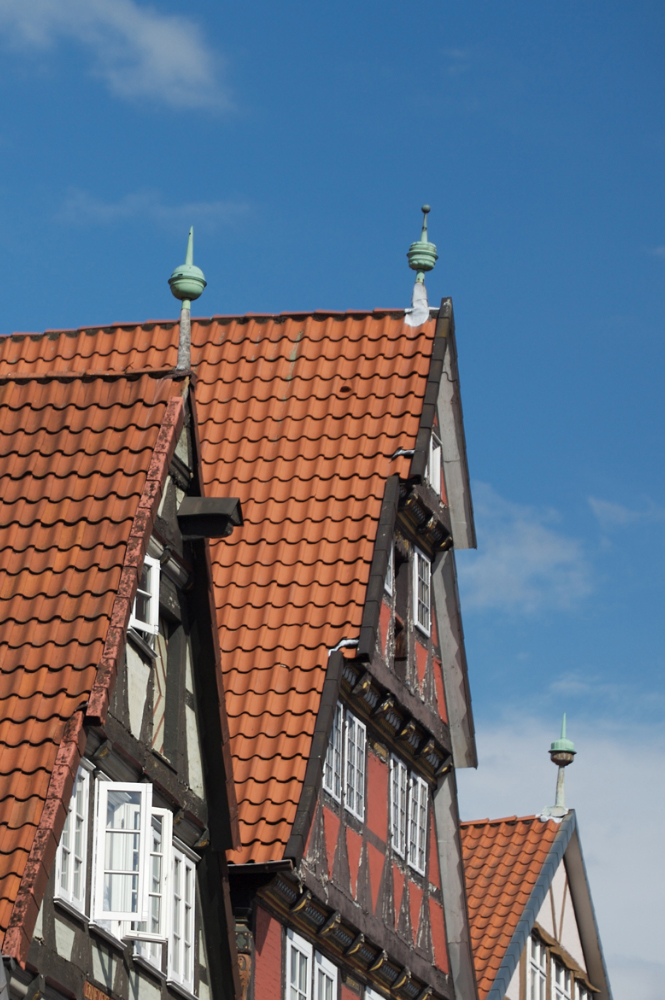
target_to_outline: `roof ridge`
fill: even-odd
[[[515,823],[535,820],[539,818],[537,814],[522,816],[513,815],[492,819],[487,818],[474,820],[465,820],[460,822],[461,827],[497,825],[503,823]]]

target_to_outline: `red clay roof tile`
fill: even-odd
[[[515,816],[502,819],[461,823],[461,834],[472,947],[480,1000],[485,1000],[488,994],[559,828],[554,821],[543,822],[536,816],[519,818]]]
[[[101,654],[130,531],[152,452],[173,384],[145,375],[136,379],[0,381],[0,457],[4,491],[0,505],[0,746],[0,937],[4,936],[43,809],[57,750],[67,721],[91,691]],[[62,345],[75,354],[76,338],[41,338],[17,340],[3,337],[4,359],[25,370],[31,360],[43,371],[63,363]]]
[[[192,321],[192,366],[196,373],[195,396],[206,495],[240,497],[245,525],[228,539],[211,545],[226,700],[239,803],[243,849],[230,855],[233,861],[282,859],[300,795],[330,648],[342,638],[358,635],[385,482],[390,474],[409,475],[409,458],[391,458],[397,449],[415,447],[435,330],[434,319],[415,330],[405,325],[403,312],[389,311],[234,317]],[[53,369],[65,372],[123,371],[173,367],[177,358],[178,325],[171,322],[153,322],[8,338],[0,347],[0,376]],[[85,508],[85,490],[71,505],[72,524]],[[119,473],[109,485],[109,500],[123,483]]]

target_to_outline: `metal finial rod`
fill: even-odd
[[[185,371],[191,367],[191,301],[197,299],[202,293],[207,284],[202,270],[193,264],[193,226],[190,227],[184,264],[174,270],[168,281],[173,295],[181,301],[180,330],[177,369]]]
[[[562,719],[561,740],[566,738],[566,714],[564,711]]]
[[[426,204],[422,206],[421,210],[423,213],[423,220],[421,236],[421,242],[428,242],[427,219],[427,214],[431,211],[431,207]]]

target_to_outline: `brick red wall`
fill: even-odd
[[[256,917],[255,952],[254,995],[255,1000],[280,1000],[282,993],[282,925],[262,908],[258,906]]]

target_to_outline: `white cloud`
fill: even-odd
[[[166,205],[158,192],[148,190],[128,194],[116,201],[105,201],[79,189],[72,188],[56,216],[58,221],[80,226],[101,225],[111,226],[129,219],[145,219],[167,230],[181,231],[195,223],[199,229],[211,231],[247,218],[252,210],[248,204],[231,201],[186,202],[179,205]]]
[[[478,552],[457,553],[464,611],[492,608],[510,612],[530,614],[543,609],[566,609],[574,606],[591,592],[591,571],[580,542],[565,535],[554,527],[559,519],[555,511],[538,509],[513,503],[502,498],[486,484],[474,484],[474,504],[479,537]]]
[[[660,257],[665,257],[665,245],[659,245],[651,248],[650,253],[655,256]]]
[[[634,510],[617,503],[596,498],[589,497],[588,502],[602,529],[606,531],[619,527],[638,522],[651,522],[665,520],[665,510],[650,501],[642,510]]]
[[[218,79],[222,61],[210,49],[199,26],[187,17],[163,13],[154,7],[131,0],[0,0],[0,36],[15,49],[43,52],[53,48],[61,41],[73,41],[84,47],[91,56],[91,74],[103,79],[113,94],[123,98],[145,98],[179,108],[229,106],[229,99]]]
[[[660,1000],[665,966],[659,963],[665,931],[662,902],[665,891],[665,858],[661,835],[665,824],[665,797],[662,792],[665,763],[665,739],[660,729],[643,727],[637,730],[595,717],[586,721],[569,717],[568,734],[574,740],[579,754],[566,775],[566,803],[576,809],[586,864],[615,1000]],[[557,736],[556,726],[534,717],[519,716],[478,728],[479,771],[457,771],[463,819],[535,814],[554,800],[556,773],[547,753],[550,741]]]

